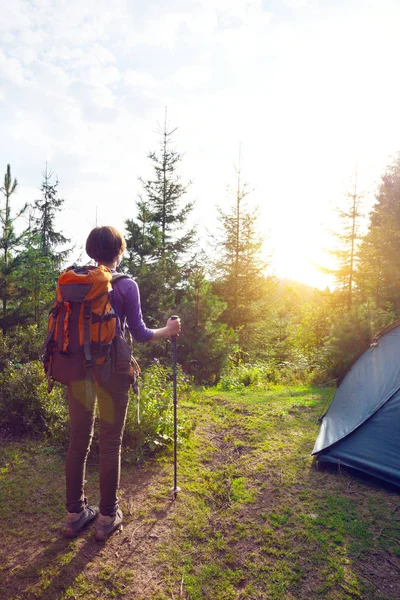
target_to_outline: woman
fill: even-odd
[[[123,519],[122,512],[118,505],[117,491],[119,487],[121,446],[128,404],[128,392],[131,382],[130,375],[112,374],[109,380],[101,385],[96,383],[94,398],[87,398],[84,387],[71,385],[67,386],[70,420],[70,442],[66,460],[66,498],[67,518],[65,534],[69,537],[74,537],[88,524],[96,519],[96,540],[103,541],[119,527]],[[138,286],[132,279],[122,278],[114,284],[113,305],[121,324],[125,321],[134,339],[138,342],[145,342],[175,335],[180,332],[180,319],[169,319],[165,327],[158,329],[150,329],[145,326],[142,316]],[[126,244],[122,234],[112,226],[93,228],[86,241],[86,253],[100,265],[104,265],[114,272],[120,263]],[[100,507],[88,506],[84,492],[84,484],[86,463],[93,434],[96,396],[98,403],[100,418]]]

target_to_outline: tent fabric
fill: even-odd
[[[336,463],[353,468],[396,485],[400,487],[400,441],[399,430],[400,408],[400,390],[377,412],[353,432],[333,446],[329,448],[327,452],[322,451],[318,457],[319,462]]]
[[[320,431],[312,453],[322,462],[339,463],[357,469],[400,486],[400,323],[385,330],[366,351],[362,353],[352,365],[340,384],[329,408],[322,421]]]
[[[343,379],[322,422],[320,432],[315,444],[312,454],[315,454],[330,446],[348,435],[368,419],[400,389],[400,326],[378,339],[377,345],[370,347],[363,353]]]

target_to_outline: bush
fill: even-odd
[[[277,365],[266,363],[244,363],[240,362],[236,365],[231,363],[230,367],[223,374],[216,388],[226,391],[237,389],[243,389],[250,386],[266,388],[271,384],[275,384],[281,382],[280,372]]]
[[[25,326],[27,327],[17,326],[5,335],[0,332],[0,370],[4,370],[10,362],[16,366],[38,360],[40,350],[45,338],[46,334],[35,325]]]
[[[314,382],[318,383],[342,377],[349,365],[356,355],[367,348],[375,336],[385,327],[395,321],[396,317],[391,311],[385,311],[375,306],[371,301],[365,304],[355,305],[349,312],[339,316],[332,325],[329,338],[317,357],[319,361],[315,371]]]
[[[0,428],[7,433],[15,436],[30,435],[47,438],[54,445],[65,451],[69,441],[68,408],[64,387],[56,384],[49,395],[47,388],[47,383],[42,364],[38,361],[33,361],[24,365],[9,363],[0,375]],[[144,372],[142,379],[140,405],[140,425],[137,421],[137,403],[135,395],[131,392],[126,424],[123,447],[134,460],[171,444],[173,440],[173,391],[171,370],[158,364],[154,364]],[[190,428],[189,419],[180,413],[178,425],[178,442],[188,435]],[[179,400],[188,392],[189,383],[179,367],[177,378]],[[92,445],[95,454],[98,444],[98,424],[97,424]]]
[[[155,451],[171,444],[173,440],[173,387],[170,369],[166,368],[159,364],[154,364],[148,367],[142,376],[139,405],[140,415],[140,425],[137,416],[137,400],[132,392],[129,405],[124,437],[124,447],[133,460],[138,460],[144,455]],[[190,420],[180,412],[178,420],[178,444],[189,434],[190,426]],[[189,390],[189,382],[178,366],[177,377],[178,403]]]
[[[63,390],[60,386],[55,386],[49,395],[47,388],[47,380],[44,373],[42,364],[38,361],[33,361],[24,365],[20,364],[14,365],[10,361],[0,376],[0,423],[2,429],[14,435],[43,435],[53,438],[60,437],[65,440],[66,435],[67,413],[67,406]]]

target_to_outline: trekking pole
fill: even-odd
[[[173,398],[174,420],[174,485],[172,489],[173,496],[173,500],[175,500],[178,492],[181,490],[177,485],[177,335],[172,335],[171,339],[173,347]],[[174,315],[169,318],[176,320],[179,316]]]

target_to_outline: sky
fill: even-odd
[[[183,154],[180,171],[184,181],[191,181],[186,199],[196,201],[191,220],[197,227],[201,244],[208,249],[208,235],[218,231],[217,206],[228,209],[234,198],[227,186],[235,186],[240,146],[242,179],[249,185],[248,208],[260,207],[258,223],[261,234],[266,236],[265,256],[270,256],[270,272],[322,288],[333,283],[317,266],[333,264],[327,251],[333,244],[330,230],[339,227],[334,207],[346,205],[346,194],[353,189],[355,170],[366,215],[371,208],[381,175],[400,147],[400,79],[398,75],[400,4],[395,0],[117,0],[0,0],[0,176],[9,162],[19,185],[14,207],[38,198],[45,162],[59,180],[59,190],[66,203],[56,225],[80,247],[93,226],[109,224],[123,229],[124,219],[136,216],[136,201],[141,190],[139,178],[152,176],[147,154],[159,146],[158,127],[163,124],[166,106],[169,127],[175,129],[174,148]]]

